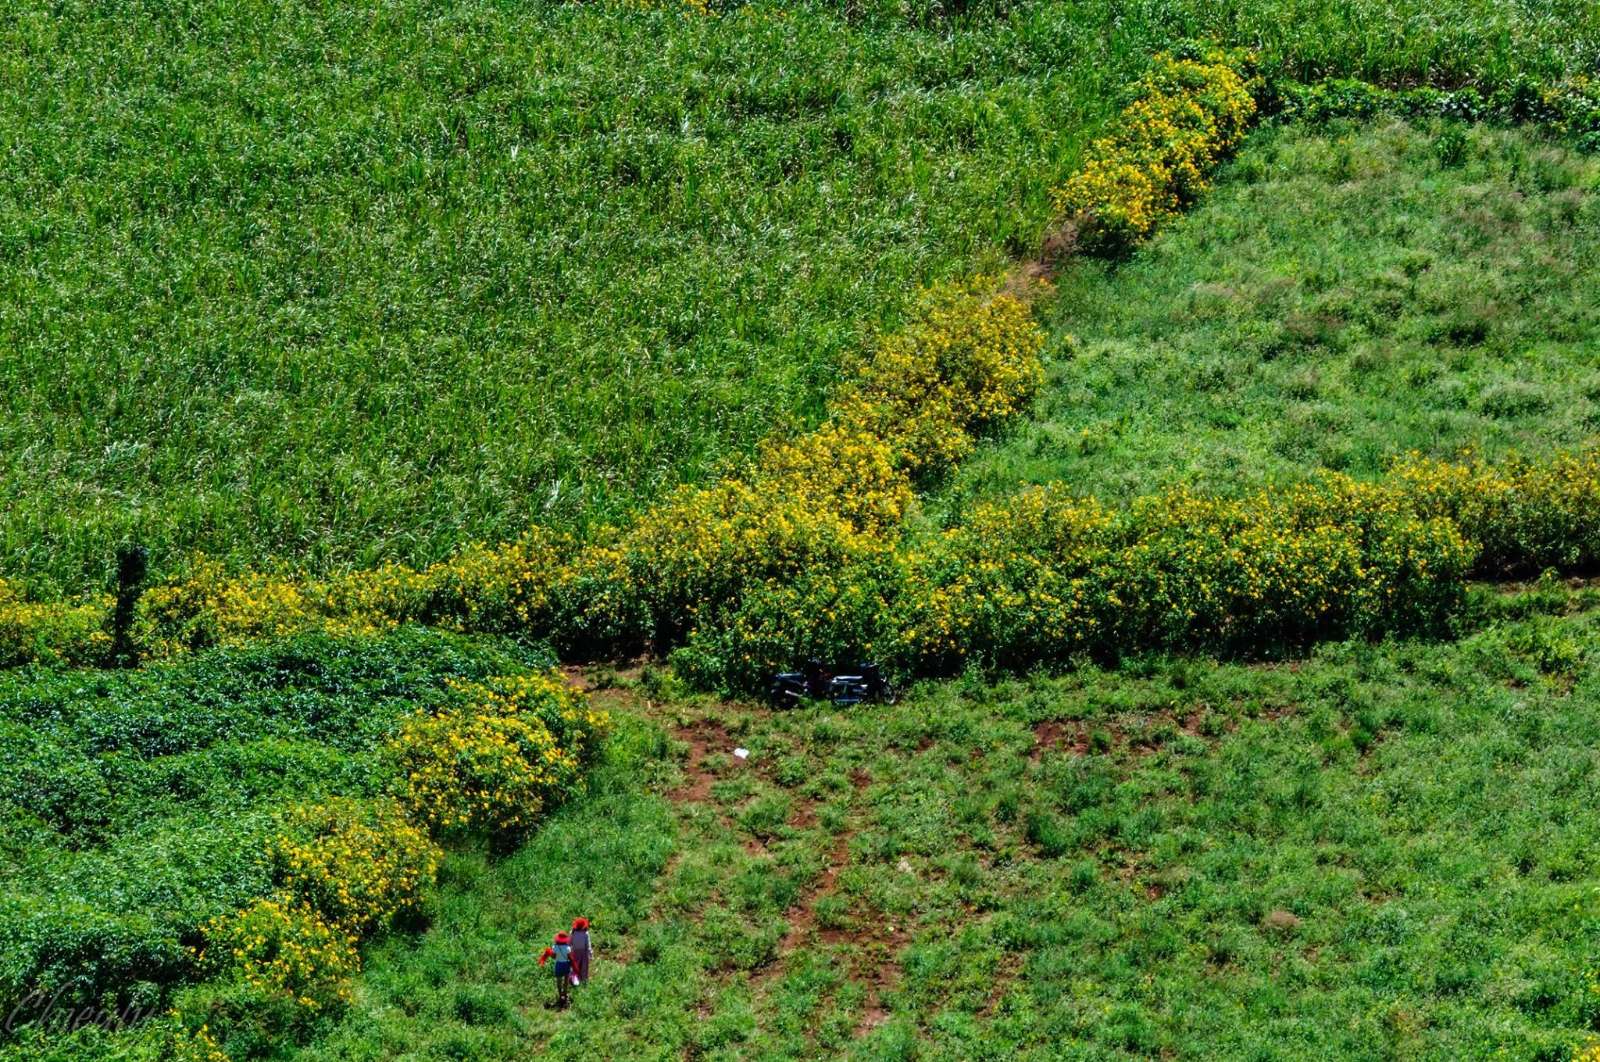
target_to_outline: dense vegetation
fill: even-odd
[[[529,1053],[732,1057],[1508,1057],[1557,1061],[1600,1041],[1598,596],[1580,578],[1600,568],[1599,166],[1600,11],[1585,3],[1083,0],[802,4],[327,3],[26,0],[0,16],[0,448],[0,816],[0,1059],[525,1058]],[[686,690],[742,691],[807,656],[880,659],[899,675],[955,675],[895,706],[772,712]],[[594,918],[604,958],[572,1014],[547,1016],[539,947],[576,913]],[[101,593],[117,544],[150,543],[154,572],[138,602]],[[644,669],[550,672],[552,657],[615,660],[646,651]]]
[[[705,19],[581,5],[397,4],[382,10],[255,3],[12,8],[0,23],[0,138],[8,161],[0,196],[4,358],[0,445],[7,451],[0,570],[68,590],[102,582],[113,542],[128,534],[153,545],[163,571],[197,547],[244,566],[279,557],[305,567],[440,559],[469,538],[512,539],[536,519],[559,529],[613,517],[813,410],[844,354],[919,285],[1034,238],[1080,129],[1097,119],[1118,70],[1057,61],[1091,46],[1093,28],[1056,15],[995,32],[987,24],[947,37],[905,29],[865,30],[810,8]]]

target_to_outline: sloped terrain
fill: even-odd
[[[1116,501],[1181,484],[1202,491],[1234,492],[1332,469],[1371,479],[1409,451],[1446,459],[1470,449],[1494,459],[1514,451],[1533,458],[1582,444],[1600,430],[1600,164],[1528,133],[1449,125],[1384,124],[1319,131],[1293,127],[1260,133],[1194,213],[1126,264],[1076,263],[1061,276],[1055,336],[1046,353],[1049,381],[1033,418],[964,466],[950,492],[956,503],[1009,494],[1021,484],[1063,481],[1076,491]]]

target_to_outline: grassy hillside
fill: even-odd
[[[1553,454],[1600,436],[1600,165],[1539,133],[1431,122],[1260,128],[1234,157],[1264,75],[1506,89],[1495,115],[1520,120],[1543,90],[1600,72],[1600,6],[1499,0],[866,0],[789,8],[540,1],[24,0],[0,14],[0,488],[0,639],[19,666],[0,681],[0,1060],[171,1062],[546,1057],[1565,1058],[1600,1035],[1600,590],[1583,580],[1600,556],[1600,457],[1510,468],[1422,468],[1400,489],[1340,483],[1238,502],[1239,492],[1335,469],[1370,478],[1402,451]],[[768,708],[687,693],[690,681],[742,690],[807,655],[867,653],[909,673],[955,675],[892,706]],[[109,659],[112,600],[24,601],[105,583],[115,544],[145,541],[159,578],[198,548],[223,561],[114,606],[147,656],[141,669],[68,669]],[[1117,261],[1064,261],[1053,298],[1027,280],[1063,201],[1087,247],[1099,225],[1166,231]],[[747,471],[568,551],[559,535],[481,551],[463,544],[626,519],[676,482],[708,479],[774,432],[787,439]],[[578,913],[595,920],[599,977],[559,1013],[538,950]],[[552,672],[538,636],[582,660],[648,649],[653,659]],[[1033,394],[1038,311],[1049,318],[1048,381],[1025,423],[1011,416]],[[1199,38],[1254,49],[1197,63],[1151,54]],[[1122,504],[1182,484],[1221,497]],[[942,535],[982,500],[1019,500]],[[951,476],[974,434],[1013,419]],[[1114,112],[1126,137],[1081,150]]]
[[[952,488],[952,505],[1013,492],[1019,484],[1063,481],[1078,491],[1117,500],[1176,485],[1229,492],[1331,468],[1370,478],[1409,450],[1448,459],[1469,446],[1493,458],[1513,450],[1530,456],[1579,445],[1600,430],[1600,163],[1521,132],[1441,125],[1386,124],[1321,131],[1296,128],[1262,132],[1225,171],[1215,192],[1190,216],[1126,265],[1077,262],[1061,278],[1047,385],[1031,419],[964,466]]]
[[[398,941],[375,958],[346,1020],[299,1056],[307,1059],[560,1057],[583,1050],[619,1057],[852,1057],[1562,1059],[1600,1025],[1600,894],[1595,893],[1600,724],[1595,593],[1557,587],[1489,601],[1470,634],[1455,644],[1333,645],[1292,666],[1258,668],[1143,657],[1114,672],[1087,669],[1064,679],[931,685],[900,706],[848,713],[820,707],[785,714],[674,699],[648,680],[598,694],[627,724],[593,800],[558,814],[534,843],[503,863],[457,857],[434,925],[414,949]],[[532,960],[550,933],[581,912],[596,920],[597,979],[565,1014],[549,1010],[550,983]]]
[[[130,535],[156,546],[158,568],[195,546],[242,564],[276,557],[309,567],[439,558],[466,537],[509,538],[533,519],[561,527],[610,518],[816,408],[839,359],[925,280],[987,264],[1035,239],[1048,216],[1047,192],[1132,71],[1173,36],[1200,35],[1265,46],[1268,59],[1301,74],[1353,73],[1405,84],[1564,76],[1593,66],[1597,16],[1589,4],[1377,3],[1047,2],[987,7],[955,19],[944,5],[812,5],[699,18],[593,5],[489,2],[354,4],[25,2],[0,14],[0,394],[0,448],[13,457],[0,477],[0,567],[48,592],[101,581],[113,542]]]

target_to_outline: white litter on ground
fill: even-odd
[[[734,756],[742,760],[747,758],[750,754],[749,750],[741,747],[736,749],[732,752]]]

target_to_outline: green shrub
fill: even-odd
[[[380,639],[313,634],[254,646],[210,650],[134,671],[23,670],[0,673],[0,851],[8,865],[0,890],[0,1008],[17,1014],[13,1031],[42,1016],[23,1005],[40,995],[108,1014],[146,1015],[166,1007],[174,990],[202,973],[188,947],[206,924],[245,909],[278,886],[290,893],[289,908],[308,904],[344,934],[369,932],[413,911],[436,858],[432,845],[392,810],[370,800],[385,785],[378,749],[397,723],[422,705],[441,710],[472,698],[472,685],[549,660],[537,652],[428,631],[401,630]],[[574,743],[592,751],[599,732],[569,701],[553,696],[542,709]],[[530,702],[516,678],[493,680],[499,696]],[[290,812],[304,800],[323,803]]]
[[[384,748],[399,799],[409,818],[439,834],[483,833],[515,837],[533,828],[545,809],[583,790],[582,768],[598,751],[598,741],[610,726],[607,714],[592,708],[555,673],[499,679],[458,688],[466,703],[434,713],[420,712],[405,721]]]

